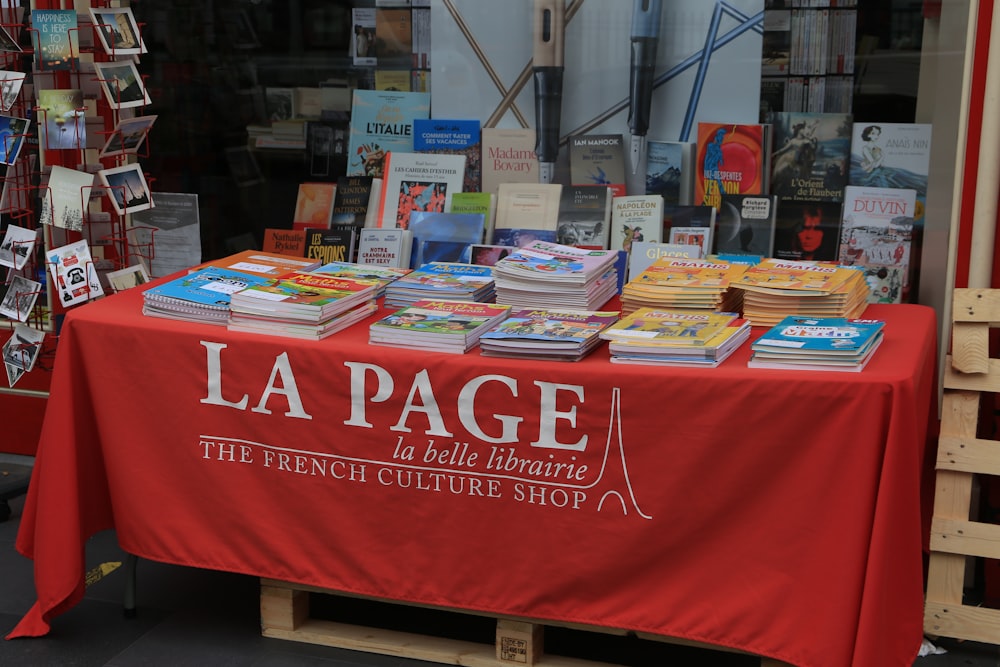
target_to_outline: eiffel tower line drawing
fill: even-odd
[[[606,501],[610,498],[617,500],[624,515],[629,515],[629,507],[642,518],[650,520],[653,518],[641,510],[629,474],[621,426],[621,389],[615,386],[612,391],[610,417],[603,461],[597,480],[590,486],[596,490],[605,489],[601,495],[597,505],[597,510],[602,512]]]

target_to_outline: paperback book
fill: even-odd
[[[719,208],[722,194],[765,194],[769,192],[770,168],[769,162],[771,141],[769,125],[765,124],[698,122],[695,167],[696,174],[694,204]]]
[[[376,281],[379,283],[376,296],[382,296],[387,285],[397,279],[410,273],[412,269],[400,267],[383,266],[377,265],[334,261],[316,268],[311,273],[321,274],[336,277],[360,280]]]
[[[461,190],[465,192],[479,192],[482,186],[481,179],[481,136],[480,121],[473,119],[428,119],[418,118],[413,121],[414,145],[414,152],[459,155],[465,156],[465,171]]]
[[[356,243],[357,229],[352,225],[340,225],[327,229],[305,229],[305,250],[304,257],[308,260],[315,260],[321,263],[327,263],[336,261],[347,262],[353,261]]]
[[[492,267],[450,262],[431,262],[415,269],[410,273],[389,284],[385,291],[385,305],[399,307],[409,305],[420,299],[435,298],[458,301],[488,302],[494,300],[495,290]]]
[[[756,195],[722,195],[721,204],[716,216],[715,229],[712,245],[712,252],[716,254],[735,254],[765,256],[769,257],[773,255],[777,213],[779,205],[778,196]]]
[[[509,128],[483,127],[481,132],[482,140],[482,191],[497,194],[501,183],[539,183],[538,160],[535,151],[536,134],[533,128]]]
[[[352,224],[359,228],[364,226],[370,207],[374,209],[378,204],[377,199],[373,202],[372,198],[373,188],[373,178],[369,176],[342,176],[337,179],[332,212],[331,224]]]
[[[842,201],[844,187],[848,181],[853,116],[848,113],[826,113],[783,111],[773,113],[768,117],[773,129],[773,151],[771,157],[771,194],[798,201]]]
[[[369,342],[373,344],[395,346],[431,351],[455,353],[464,353],[476,346],[481,335],[508,316],[511,307],[488,303],[475,303],[428,298],[419,300],[373,323],[370,328]]]
[[[612,203],[611,226],[609,245],[611,249],[629,251],[634,241],[662,242],[664,204],[662,196],[654,194],[652,195],[631,195],[614,197]]]
[[[556,236],[556,242],[565,245],[583,247],[591,249],[604,249],[608,247],[613,197],[611,188],[603,185],[571,185],[562,187],[558,214]]]
[[[775,220],[775,237],[773,251],[770,255],[778,259],[798,261],[835,261],[841,230],[841,213],[843,206],[841,202],[798,202],[790,200],[779,200]]]
[[[694,143],[688,142],[650,140],[646,142],[647,153],[645,183],[645,194],[658,194],[662,196],[666,206],[683,205],[691,205],[693,199]]]
[[[859,372],[864,369],[883,340],[884,321],[874,320],[789,316],[780,321],[756,340],[751,346],[753,354],[748,363],[748,367],[794,370]]]
[[[519,245],[510,242],[509,233],[502,230],[535,230],[548,233],[554,241],[557,228],[561,195],[563,186],[559,184],[505,182],[498,185],[496,212],[496,217],[493,243],[505,245]]]
[[[916,191],[911,189],[846,186],[840,242],[839,261],[845,265],[873,265],[902,268],[905,275],[909,264],[916,206]]]
[[[547,309],[516,309],[503,321],[480,337],[480,347],[484,356],[576,361],[587,355],[601,342],[600,333],[619,319],[616,311],[586,311]]]
[[[322,264],[319,260],[294,257],[285,254],[271,253],[255,250],[246,250],[210,262],[205,264],[218,268],[266,278],[275,278],[285,273],[293,271],[310,271]]]
[[[644,241],[633,241],[629,255],[628,274],[629,278],[638,276],[655,261],[662,257],[669,257],[683,259],[698,259],[703,256],[701,246],[693,244],[682,244],[660,243]]]
[[[393,151],[387,157],[385,163],[385,173],[378,210],[379,227],[408,229],[411,215],[416,212],[443,212],[448,192],[462,192],[466,155],[425,154]]]
[[[373,300],[379,287],[379,282],[375,280],[366,280],[307,272],[292,272],[263,284],[251,285],[231,296],[230,310],[235,313],[295,320],[316,324],[321,323],[365,301]]]
[[[273,228],[265,228],[263,238],[262,251],[266,253],[284,254],[294,257],[305,257],[306,230],[279,229]]]
[[[413,151],[412,123],[416,118],[430,118],[430,94],[424,92],[386,91],[355,89],[353,93],[351,114],[347,174],[351,176],[369,176],[383,178],[386,154],[391,151],[408,153]]]
[[[450,192],[446,198],[445,205],[445,211],[455,213],[468,213],[483,214],[485,223],[484,241],[488,242],[492,241],[496,214],[496,195],[489,192]]]
[[[584,134],[570,137],[569,142],[570,176],[571,185],[598,185],[611,188],[613,196],[626,196],[626,164],[623,138],[622,134]]]
[[[409,268],[412,246],[412,235],[409,230],[394,228],[363,228],[359,234],[357,258],[358,263],[379,266],[403,268]]]

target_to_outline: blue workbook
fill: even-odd
[[[179,301],[210,308],[228,309],[232,294],[251,286],[269,284],[273,279],[232,270],[213,267],[207,267],[189,273],[157,286],[151,287],[144,292],[144,299],[155,301]]]
[[[781,351],[809,353],[817,355],[850,356],[863,355],[874,344],[880,341],[884,322],[877,320],[849,319],[838,317],[787,316],[753,343],[752,349],[756,351],[776,352]]]

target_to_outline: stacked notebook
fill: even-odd
[[[380,284],[378,280],[365,280],[304,272],[292,272],[261,285],[251,286],[232,295],[228,325],[229,330],[321,340],[370,315],[376,309],[375,300]]]
[[[508,318],[479,338],[483,356],[509,357],[572,361],[580,360],[588,354],[601,342],[600,332],[618,320],[618,313],[611,311],[585,311],[542,309],[519,309],[511,312]]]
[[[789,315],[816,317],[835,317],[858,318],[867,306],[869,288],[862,271],[856,268],[848,268],[829,263],[772,259],[765,259],[742,274],[734,284],[743,292],[743,315],[757,326],[773,326]]]
[[[493,267],[496,285],[497,302],[510,305],[516,308],[541,308],[597,310],[617,293],[617,271],[615,267],[618,256],[617,250],[592,250],[543,241],[536,241],[518,249],[496,263]]]
[[[721,312],[738,312],[742,305],[742,292],[734,288],[733,284],[747,269],[748,265],[720,260],[674,258],[665,256],[656,260],[623,287],[621,302],[623,315],[644,307],[668,311]]]
[[[370,326],[369,342],[373,344],[461,354],[469,351],[478,343],[481,335],[507,317],[511,307],[496,304],[429,299],[420,300],[381,319]]]
[[[229,269],[209,266],[191,272],[162,284],[146,289],[143,294],[143,315],[215,324],[226,326],[229,319],[231,295],[249,287],[266,284],[271,280],[266,277]]]
[[[495,299],[494,282],[491,267],[447,262],[431,262],[420,267],[388,284],[385,290],[385,305],[391,307],[403,307],[425,299],[439,299],[455,301],[482,302],[491,302]]]
[[[859,372],[864,369],[882,342],[884,321],[841,318],[815,318],[796,316],[789,316],[763,334],[751,347],[753,354],[748,363],[748,367],[796,370],[819,370],[849,372]]]
[[[638,308],[601,333],[601,337],[610,341],[611,362],[655,365],[717,367],[748,339],[751,331],[749,322],[734,312],[714,312],[710,313],[666,311],[649,308]]]

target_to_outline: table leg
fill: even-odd
[[[125,585],[123,613],[125,618],[134,618],[137,616],[136,601],[136,572],[138,557],[132,554],[126,554],[124,569],[124,573],[126,578]]]

